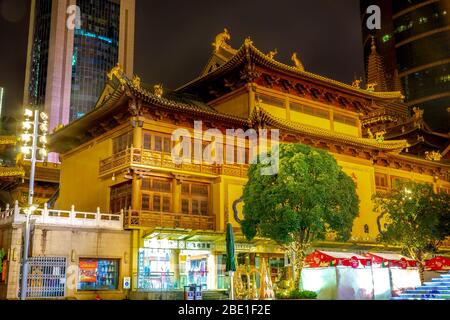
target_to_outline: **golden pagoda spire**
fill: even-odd
[[[374,36],[371,36],[371,52],[368,58],[367,79],[366,83],[371,84],[376,84],[374,90],[384,92],[388,91],[386,77],[382,57],[378,54],[376,46],[376,42]]]

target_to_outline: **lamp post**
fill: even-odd
[[[48,116],[43,112],[39,112],[38,108],[33,111],[25,108],[25,119],[23,123],[23,129],[24,131],[21,137],[22,143],[21,151],[23,155],[24,160],[28,160],[31,162],[29,183],[28,207],[25,211],[26,218],[25,227],[24,245],[22,269],[21,296],[20,295],[21,300],[25,300],[27,291],[28,261],[28,257],[30,237],[30,217],[37,208],[33,203],[35,170],[36,162],[44,160],[47,154],[46,147],[47,140],[46,136],[48,131]]]

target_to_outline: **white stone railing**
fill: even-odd
[[[31,217],[37,225],[44,225],[64,227],[89,228],[119,230],[123,230],[123,213],[119,214],[115,214],[101,213],[99,208],[97,208],[97,212],[85,212],[75,211],[73,204],[70,211],[48,209],[46,203],[43,209],[37,208]],[[4,210],[0,209],[0,225],[15,224],[19,224],[26,221],[26,217],[24,211],[25,208],[19,208],[17,200],[14,207],[7,206]]]

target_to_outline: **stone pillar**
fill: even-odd
[[[173,199],[172,204],[172,209],[174,213],[181,213],[181,181],[177,179],[174,179],[172,183],[172,189],[173,187],[172,196]]]
[[[217,266],[216,262],[217,260],[217,256],[212,252],[208,255],[207,264],[207,269],[208,273],[207,280],[207,286],[209,290],[213,289],[217,289]]]
[[[170,271],[174,273],[174,277],[173,279],[177,284],[178,288],[180,288],[180,249],[173,249],[172,251],[171,249],[170,264]]]
[[[131,262],[130,260],[131,265],[132,285],[131,291],[136,291],[138,287],[138,257],[140,245],[140,230],[133,229],[132,231],[131,229]]]
[[[8,269],[7,288],[6,298],[10,300],[17,300],[18,298],[19,281],[20,273],[20,268],[22,253],[22,228],[13,228],[11,232],[11,241],[9,261]]]

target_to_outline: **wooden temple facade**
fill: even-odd
[[[247,242],[240,234],[239,222],[242,212],[241,194],[247,178],[247,164],[206,163],[174,163],[171,154],[173,143],[170,135],[180,127],[194,134],[194,121],[202,121],[202,130],[217,129],[224,134],[227,129],[279,129],[281,143],[302,143],[329,151],[356,183],[360,204],[360,213],[354,224],[352,238],[349,243],[338,243],[330,236],[329,240],[316,245],[321,247],[366,248],[381,246],[376,240],[384,226],[383,219],[373,210],[371,198],[376,191],[390,189],[398,180],[409,179],[432,184],[436,191],[450,192],[449,134],[433,133],[422,120],[419,109],[411,116],[400,92],[375,91],[373,87],[361,88],[358,82],[349,85],[308,72],[295,54],[292,59],[294,66],[277,62],[274,51],[266,54],[257,49],[250,39],[246,39],[239,49],[233,49],[226,43],[229,35],[226,31],[215,39],[213,54],[200,76],[174,91],[142,83],[139,77],[128,78],[118,65],[110,72],[106,86],[94,109],[83,117],[60,129],[51,136],[50,149],[60,154],[61,163],[59,196],[55,208],[67,208],[74,204],[81,211],[92,212],[96,209],[123,217],[125,231],[131,233],[129,274],[133,275],[133,288],[145,288],[145,277],[140,278],[140,264],[153,254],[153,249],[170,251],[167,263],[175,280],[182,283],[183,271],[171,266],[184,263],[195,274],[194,265],[205,263],[210,273],[203,281],[208,288],[222,288],[225,223],[230,222],[236,227],[239,254],[253,265],[260,256],[273,261],[283,261],[283,251],[265,238]]]

